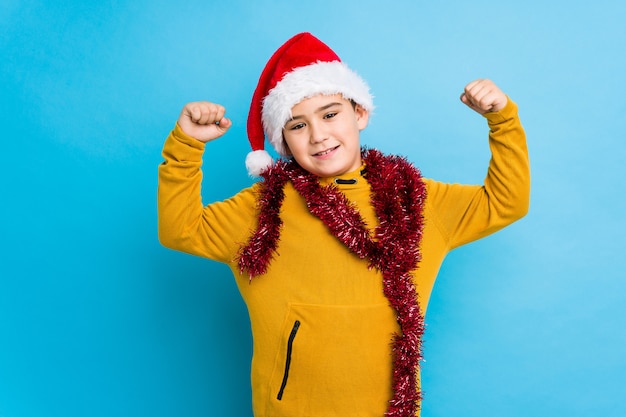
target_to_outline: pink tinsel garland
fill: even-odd
[[[264,181],[261,185],[259,205],[259,224],[249,241],[240,251],[239,267],[252,277],[264,274],[273,258],[279,240],[282,223],[279,214],[284,195],[284,186],[288,180],[306,201],[310,212],[324,222],[332,234],[362,259],[368,259],[371,267],[379,269],[383,275],[384,292],[390,303],[396,311],[401,333],[395,335],[392,348],[394,359],[393,382],[393,397],[390,401],[386,415],[396,417],[414,416],[418,409],[421,396],[417,381],[417,373],[422,356],[422,337],[424,330],[424,320],[417,299],[417,293],[411,273],[417,266],[421,258],[419,248],[423,227],[422,208],[427,193],[420,172],[404,158],[393,156],[385,156],[375,150],[363,150],[366,177],[372,189],[371,201],[379,221],[373,240],[357,209],[334,185],[320,186],[318,179],[293,162],[280,161],[262,174]]]

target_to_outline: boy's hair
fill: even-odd
[[[250,175],[257,176],[273,163],[272,159],[264,149],[265,136],[280,156],[287,156],[287,150],[283,140],[282,130],[286,122],[292,118],[291,109],[301,101],[319,94],[329,95],[340,94],[345,98],[354,102],[370,112],[374,109],[373,98],[365,81],[345,64],[328,46],[309,33],[304,32],[296,35],[283,44],[272,56],[264,68],[253,96],[248,117],[248,137],[253,151],[246,157],[246,166]]]

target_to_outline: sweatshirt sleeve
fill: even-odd
[[[256,220],[256,194],[253,187],[245,189],[229,199],[204,206],[201,198],[202,174],[201,167],[205,144],[187,135],[177,125],[165,141],[162,154],[164,159],[158,170],[158,233],[160,242],[168,248],[226,263],[232,262],[242,244],[246,242]]]
[[[427,215],[433,220],[451,249],[481,238],[497,231],[523,217],[528,212],[530,196],[530,172],[525,133],[519,119],[517,105],[509,99],[507,105],[501,111],[484,114],[489,126],[489,142],[491,157],[484,185],[445,184],[427,180],[428,194]]]

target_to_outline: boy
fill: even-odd
[[[419,366],[424,312],[441,262],[449,250],[488,235],[522,217],[528,210],[530,177],[525,138],[514,103],[489,80],[477,80],[467,85],[460,100],[489,121],[492,156],[484,186],[445,184],[421,177],[421,173],[403,158],[384,155],[375,150],[362,149],[358,135],[367,125],[373,104],[368,85],[327,46],[307,32],[292,37],[273,54],[262,73],[252,100],[248,121],[248,135],[253,150],[245,161],[250,173],[264,179],[227,200],[203,206],[200,193],[202,156],[206,143],[223,135],[232,126],[221,105],[205,102],[186,104],[163,149],[164,162],[159,169],[159,237],[164,246],[229,264],[250,314],[254,343],[252,366],[253,407],[255,416],[412,416],[420,414]],[[283,158],[274,163],[264,149],[265,136]]]

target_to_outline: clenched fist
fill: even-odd
[[[494,112],[502,110],[506,105],[508,100],[506,95],[491,81],[486,79],[478,79],[468,84],[465,88],[460,98],[462,102],[472,109],[480,114],[484,114],[490,112]]]
[[[183,131],[188,135],[200,141],[205,143],[220,137],[232,126],[231,120],[225,117],[225,108],[218,104],[207,102],[191,102],[184,106],[178,120],[178,124]]]

